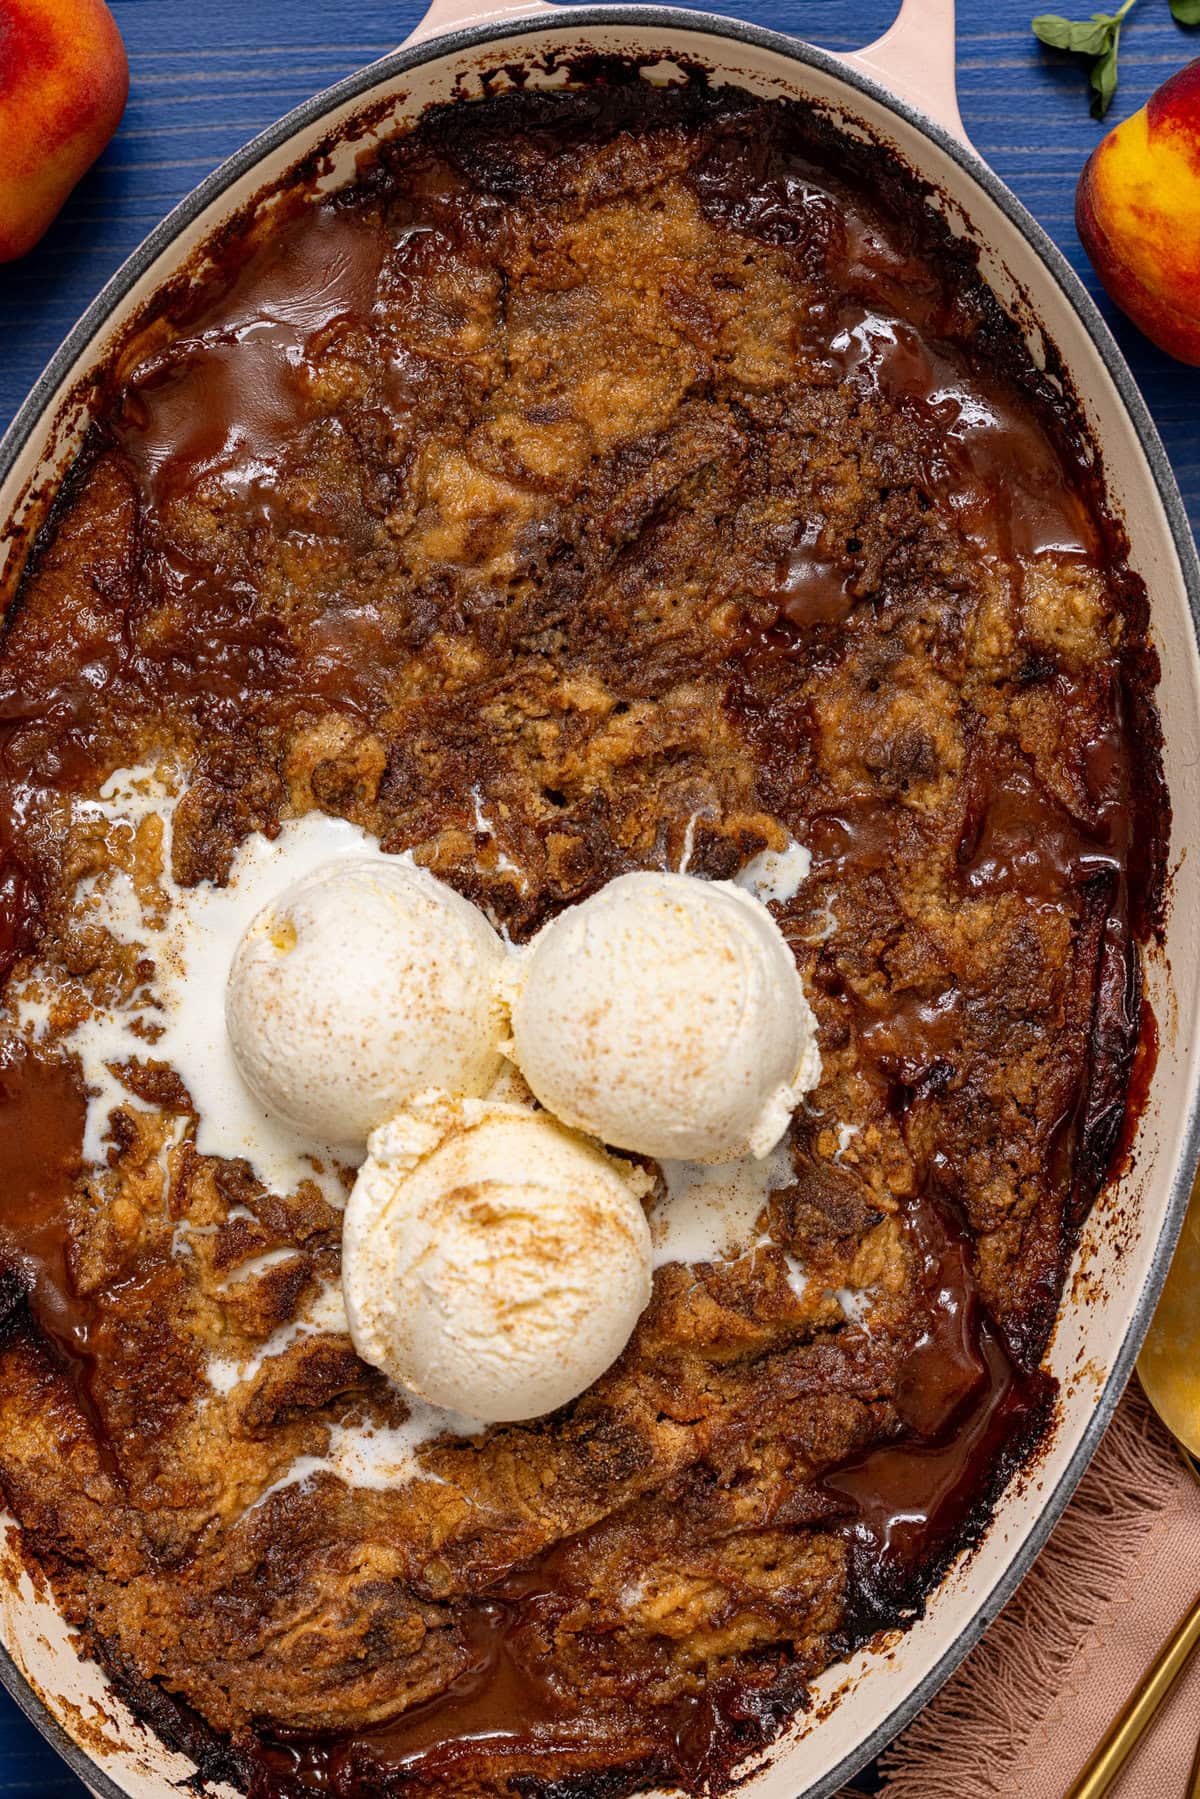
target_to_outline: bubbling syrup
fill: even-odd
[[[329,413],[314,392],[315,373],[309,360],[312,345],[369,318],[388,242],[359,216],[322,207],[300,232],[287,228],[243,272],[220,307],[207,312],[202,328],[140,364],[116,432],[148,496],[159,509],[191,494],[203,480],[212,479],[234,505],[268,524],[289,522],[275,511],[274,492],[298,431]]]
[[[25,1310],[70,1385],[80,1411],[90,1428],[101,1463],[112,1473],[117,1465],[97,1401],[96,1386],[103,1354],[93,1339],[98,1312],[94,1300],[78,1296],[70,1269],[69,1193],[81,1169],[87,1098],[73,1062],[42,1054],[18,1039],[0,1039],[0,1333]]]
[[[74,1299],[68,1267],[67,1199],[81,1167],[86,1101],[77,1072],[68,1060],[41,1055],[17,1038],[0,1040],[0,1258],[26,1293],[42,1330],[74,1361],[82,1354],[86,1340],[88,1308]]]
[[[918,1606],[920,1596],[949,1556],[982,1528],[1003,1475],[1046,1424],[1055,1388],[1049,1376],[1021,1372],[981,1305],[966,1240],[941,1207],[926,1198],[911,1211],[905,1223],[924,1286],[923,1328],[905,1363],[897,1393],[897,1410],[906,1429],[902,1439],[875,1447],[824,1478],[824,1490],[849,1502],[846,1535],[852,1563],[846,1634],[859,1642]]]
[[[927,429],[926,476],[930,490],[950,507],[963,533],[1007,572],[1049,553],[1091,561],[1099,551],[1095,528],[1050,439],[1001,387],[967,366],[961,352],[918,331],[912,322],[854,303],[845,305],[824,351],[844,379],[907,410]]]

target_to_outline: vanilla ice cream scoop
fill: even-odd
[[[814,1020],[790,949],[766,907],[738,886],[679,874],[644,872],[620,876],[586,901],[560,914],[537,935],[511,979],[512,1054],[534,1095],[563,1121],[615,1146],[662,1159],[714,1163],[767,1155],[780,1138],[801,1095],[815,1085],[821,1071]]]
[[[259,912],[246,929],[233,956],[226,993],[226,1023],[236,1066],[250,1089],[269,1111],[311,1139],[342,1147],[360,1158],[370,1132],[421,1090],[435,1085],[466,1096],[484,1093],[500,1069],[504,1017],[496,986],[506,956],[502,942],[479,910],[427,871],[401,858],[341,859],[309,873]]]
[[[430,1403],[493,1423],[537,1417],[562,1405],[591,1385],[621,1353],[650,1294],[651,1236],[639,1198],[651,1185],[641,1170],[625,1168],[592,1142],[527,1106],[429,1093],[373,1134],[344,1216],[343,1283],[350,1331],[360,1356]]]

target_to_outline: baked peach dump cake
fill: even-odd
[[[0,1485],[67,1617],[136,1708],[204,1767],[255,1794],[567,1795],[716,1790],[805,1703],[807,1683],[835,1658],[910,1619],[1047,1428],[1054,1384],[1039,1371],[1077,1229],[1119,1151],[1142,1024],[1139,948],[1159,917],[1167,826],[1146,609],[1068,395],[1036,369],[959,242],[883,150],[841,138],[817,111],[689,82],[656,89],[616,65],[589,91],[513,92],[431,113],[338,192],[229,234],[214,274],[162,297],[114,362],[93,428],[9,605],[0,661],[3,1032],[0,1067]],[[418,997],[389,982],[393,900],[430,969]],[[358,1094],[409,1067],[393,1123],[349,1119]],[[547,1294],[536,1255],[555,1261],[553,1329],[531,1334]],[[324,1022],[341,1008],[362,1027],[334,1056]],[[464,1060],[454,1034],[473,1008],[487,1044]],[[618,969],[616,1012],[591,996]]]

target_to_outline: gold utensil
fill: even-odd
[[[1138,1364],[1138,1375],[1148,1400],[1176,1442],[1191,1472],[1200,1480],[1200,1180],[1194,1190],[1177,1252]],[[1069,1792],[1067,1799],[1098,1799],[1108,1791],[1189,1660],[1200,1639],[1200,1600],[1199,1596],[1111,1726],[1086,1769]],[[1200,1799],[1200,1744],[1188,1788],[1187,1799]]]
[[[1099,1799],[1113,1783],[1183,1670],[1200,1640],[1200,1601],[1199,1597],[1110,1728],[1081,1777],[1070,1790],[1068,1799]]]
[[[1193,1472],[1200,1472],[1200,1255],[1200,1179],[1193,1191],[1175,1257],[1138,1363],[1139,1379],[1151,1404],[1180,1447]]]

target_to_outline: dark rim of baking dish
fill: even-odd
[[[617,25],[648,25],[749,44],[819,70],[900,117],[934,143],[986,193],[1024,237],[1078,315],[1111,376],[1150,469],[1167,518],[1187,594],[1196,644],[1200,650],[1200,562],[1179,489],[1156,426],[1107,324],[1068,261],[1024,206],[977,153],[926,115],[829,52],[767,28],[712,14],[666,6],[571,6],[555,13],[461,28],[387,55],[304,102],[221,164],[157,225],[101,290],[48,364],[0,442],[0,484],[47,412],[60,386],[118,305],[175,239],[233,184],[298,133],[382,83],[448,54],[539,32]],[[1192,1095],[1182,1153],[1147,1280],[1131,1322],[1079,1444],[1021,1548],[917,1687],[829,1773],[797,1795],[797,1799],[828,1799],[891,1741],[922,1709],[982,1636],[1034,1563],[1085,1470],[1116,1408],[1151,1320],[1184,1218],[1200,1153],[1200,1093]],[[0,1680],[23,1712],[99,1799],[127,1799],[126,1792],[72,1739],[0,1644]]]

